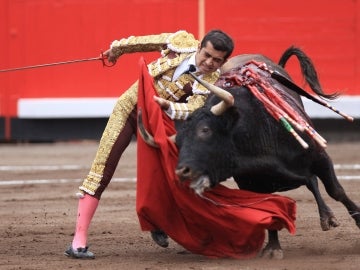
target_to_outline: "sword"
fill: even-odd
[[[98,61],[102,61],[103,67],[110,67],[115,65],[117,63],[115,62],[111,64],[106,63],[105,60],[108,58],[102,53],[101,52],[101,56],[97,57],[82,59],[80,59],[65,61],[50,63],[34,65],[20,67],[5,69],[1,69],[0,72],[8,72],[24,70],[31,69],[46,67],[53,66],[69,64],[77,63],[82,62]]]

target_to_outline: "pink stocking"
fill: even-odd
[[[72,243],[72,247],[75,249],[82,247],[84,248],[87,244],[87,236],[90,223],[93,217],[99,203],[98,199],[87,194],[86,193],[84,197],[79,199],[77,219],[75,232],[74,237]]]

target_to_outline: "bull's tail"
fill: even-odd
[[[312,61],[302,50],[296,47],[291,46],[284,52],[280,59],[278,63],[281,67],[285,68],[287,62],[291,56],[295,55],[299,61],[302,74],[308,84],[313,91],[318,95],[324,98],[331,100],[337,98],[339,94],[337,92],[330,94],[325,94],[322,89],[319,80],[316,70]]]

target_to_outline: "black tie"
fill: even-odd
[[[194,65],[190,65],[188,70],[184,72],[184,74],[188,74],[193,72],[196,71],[196,67]]]

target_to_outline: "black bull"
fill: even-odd
[[[360,223],[359,207],[349,199],[336,176],[332,162],[325,150],[306,134],[301,133],[303,138],[308,143],[309,148],[305,149],[273,118],[268,114],[264,107],[249,91],[246,87],[228,84],[230,88],[226,88],[226,79],[220,78],[217,85],[228,91],[234,96],[235,104],[221,115],[214,115],[209,109],[220,101],[218,97],[212,96],[208,98],[204,107],[197,110],[189,117],[178,131],[176,137],[176,143],[179,149],[179,159],[176,171],[180,179],[189,179],[194,182],[193,186],[199,188],[197,181],[205,177],[210,180],[210,186],[214,186],[220,182],[233,177],[239,188],[252,191],[266,193],[284,191],[294,189],[304,185],[312,192],[316,200],[319,210],[322,230],[327,230],[338,225],[336,218],[319,193],[317,178],[321,180],[328,194],[337,201],[342,202],[359,227]],[[270,69],[275,70],[288,78],[287,74],[283,68],[288,58],[293,54],[297,55],[306,79],[317,94],[323,96],[315,71],[309,58],[299,50],[295,48],[291,48],[284,53],[280,62],[282,66],[274,64],[270,59],[260,55],[240,55],[232,58],[223,68],[223,74],[236,67],[243,66],[251,59],[266,63]],[[291,106],[306,119],[311,122],[304,110],[300,97],[292,90],[280,85],[276,80],[268,78],[271,84],[279,86],[294,98],[287,99]]]
[[[313,194],[317,203],[320,216],[321,227],[324,231],[339,225],[334,215],[321,196],[319,191],[317,179],[321,180],[330,196],[344,205],[359,227],[360,223],[359,207],[347,196],[343,188],[337,179],[331,159],[323,148],[306,133],[299,133],[309,146],[306,150],[272,117],[268,113],[258,99],[254,97],[247,87],[227,82],[225,75],[235,68],[244,66],[250,59],[266,63],[270,70],[279,72],[283,76],[290,79],[287,73],[283,68],[288,59],[293,55],[297,56],[304,77],[312,89],[317,95],[328,98],[334,97],[322,92],[312,61],[300,50],[292,47],[285,51],[277,65],[266,57],[261,55],[241,55],[231,58],[222,70],[223,75],[216,84],[222,88],[228,91],[233,95],[235,103],[220,115],[214,115],[211,110],[212,106],[219,103],[220,99],[212,94],[207,100],[205,106],[193,112],[177,131],[176,144],[179,149],[179,158],[176,172],[181,180],[190,180],[195,191],[199,193],[231,177],[235,180],[239,188],[256,192],[267,193],[286,191],[305,185]],[[292,108],[311,124],[310,120],[305,111],[299,95],[268,76],[265,80],[285,92],[285,98]],[[272,251],[281,249],[277,236],[277,232],[269,232],[269,243],[265,249]]]

